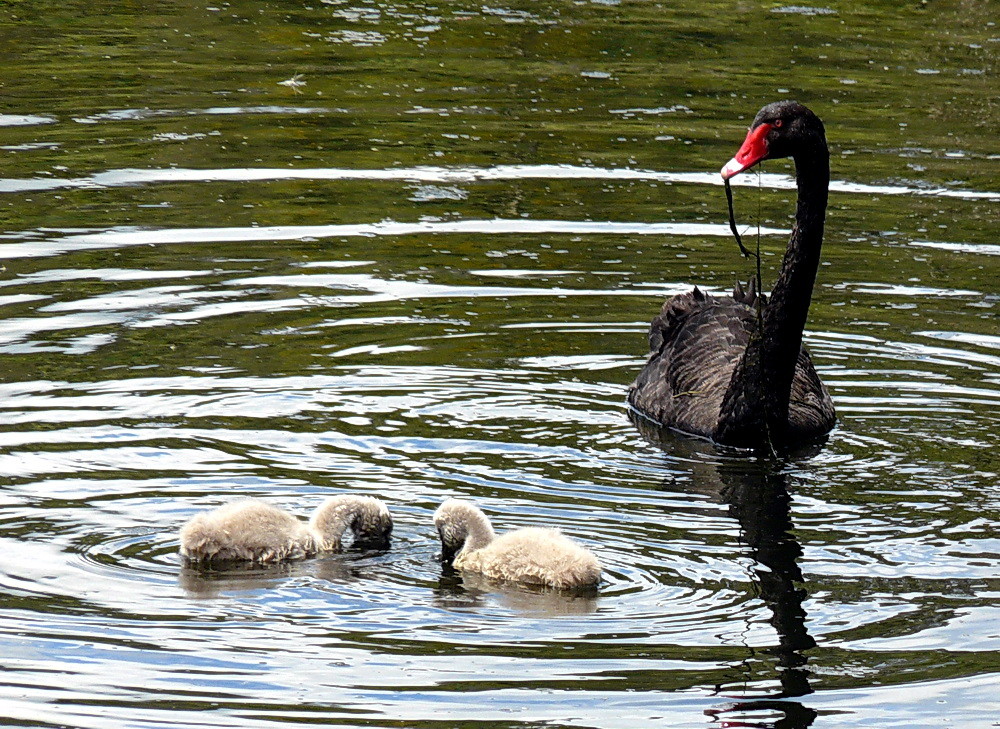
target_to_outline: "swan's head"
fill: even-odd
[[[766,159],[796,156],[800,151],[813,148],[821,144],[825,149],[825,131],[822,123],[816,115],[806,107],[796,101],[779,101],[764,106],[757,114],[742,145],[736,154],[721,170],[722,179],[726,180]]]
[[[470,552],[488,545],[493,539],[495,535],[489,520],[479,508],[469,502],[457,499],[450,499],[441,504],[434,514],[434,523],[440,537],[442,546],[442,562],[450,565],[458,554],[463,551]]]
[[[359,503],[350,526],[354,535],[353,539],[352,548],[368,550],[385,550],[389,548],[393,525],[391,514],[385,504],[380,500],[370,497],[359,497]]]
[[[391,515],[383,502],[372,497],[347,494],[342,494],[329,498],[317,508],[310,521],[310,527],[316,536],[320,549],[338,551],[342,548],[342,537],[348,528],[354,533],[352,547],[356,549],[383,550],[388,548],[393,526]]]

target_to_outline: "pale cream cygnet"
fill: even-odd
[[[353,544],[358,547],[387,548],[392,528],[392,519],[385,505],[377,499],[365,496],[339,495],[329,498],[318,507],[308,522],[302,521],[285,511],[258,499],[243,499],[195,516],[180,531],[180,553],[188,562],[205,564],[229,562],[246,562],[269,563],[306,558],[323,551],[342,551],[344,533],[349,529],[353,532]]]
[[[601,566],[593,554],[555,529],[533,527],[517,529],[497,538],[487,516],[475,505],[459,499],[449,499],[438,508],[433,518],[442,542],[442,559],[457,569],[481,574],[493,580],[565,589],[595,586],[600,580]]]

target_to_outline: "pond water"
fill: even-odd
[[[373,727],[997,727],[1000,667],[1000,278],[1000,109],[996,102],[1000,21],[991,2],[835,3],[802,5],[725,1],[673,4],[617,0],[481,3],[315,2],[90,2],[0,4],[4,73],[0,101],[0,479],[0,723],[28,727],[269,727],[315,723]],[[834,176],[824,255],[805,339],[838,407],[839,425],[824,444],[780,461],[720,450],[698,440],[644,430],[628,419],[624,392],[645,360],[646,326],[666,296],[697,286],[720,293],[751,274],[729,234],[718,169],[734,154],[756,109],[775,98],[799,98],[826,120]],[[240,496],[256,496],[304,516],[328,494],[374,494],[387,502],[397,521],[390,551],[339,554],[268,569],[194,572],[177,558],[177,531],[190,516]],[[446,496],[473,497],[501,529],[553,523],[594,550],[607,568],[597,593],[573,595],[504,588],[442,573],[431,514]],[[773,281],[794,206],[790,165],[780,160],[736,180],[736,212],[752,242],[759,226],[767,281]]]

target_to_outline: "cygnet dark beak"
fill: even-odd
[[[453,546],[451,547],[442,540],[442,544],[441,561],[443,565],[451,566],[458,551],[458,548]]]

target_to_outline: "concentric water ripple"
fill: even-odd
[[[43,413],[64,411],[70,399],[87,421],[186,417],[187,421],[294,418],[323,406],[325,429],[314,433],[270,429],[117,427],[98,424],[5,436],[9,472],[25,480],[20,492],[34,492],[33,478],[46,477],[48,499],[58,499],[60,534],[24,533],[32,549],[61,549],[75,555],[53,582],[74,585],[105,609],[128,610],[128,583],[150,582],[170,598],[156,608],[186,617],[187,604],[177,596],[246,598],[318,624],[333,621],[363,646],[392,634],[412,643],[451,644],[472,633],[484,645],[511,643],[525,627],[514,616],[585,617],[542,640],[591,645],[766,646],[775,641],[773,602],[786,595],[762,595],[761,571],[799,570],[810,580],[904,576],[920,579],[991,577],[991,561],[974,572],[967,555],[997,550],[979,527],[965,541],[935,544],[936,520],[900,538],[899,517],[827,502],[820,491],[792,498],[795,521],[800,534],[840,535],[835,547],[790,539],[791,511],[773,525],[732,519],[742,501],[732,501],[726,465],[695,441],[680,440],[653,470],[637,456],[635,438],[610,390],[563,384],[539,388],[532,378],[496,372],[448,370],[404,371],[371,367],[344,374],[261,381],[244,378],[141,379],[72,387],[92,394],[72,397],[46,386],[44,395],[21,391],[10,403],[37,422],[54,422]],[[187,517],[239,495],[264,497],[303,516],[332,489],[368,493],[387,500],[398,522],[391,551],[375,555],[334,555],[289,566],[204,575],[179,565],[175,534]],[[607,569],[601,589],[593,596],[539,594],[442,576],[430,517],[438,502],[451,494],[478,498],[501,529],[553,523],[595,550]],[[507,438],[518,420],[545,426],[551,438],[575,423],[593,425],[610,406],[602,440],[546,447],[484,437],[498,417],[505,421]],[[890,601],[853,613],[850,629],[897,616]],[[810,620],[816,635],[845,629],[843,610],[828,629],[821,611]],[[853,460],[851,469],[875,471],[899,467],[893,458],[881,462]],[[112,480],[50,480],[81,472],[81,465]],[[763,563],[757,538],[772,543],[778,563]],[[393,435],[415,420],[427,431],[420,437]],[[779,477],[779,494],[797,488],[795,474]],[[387,616],[372,630],[371,611],[377,608]],[[166,470],[179,473],[174,479],[149,478]],[[737,485],[755,472],[739,467]],[[465,429],[466,438],[434,436]]]

